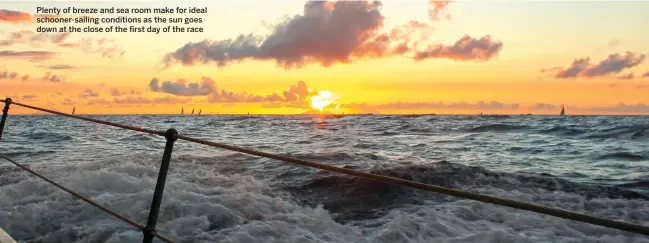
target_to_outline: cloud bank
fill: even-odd
[[[635,67],[644,62],[646,55],[629,51],[623,54],[619,53],[610,54],[608,57],[596,64],[591,63],[589,57],[575,59],[569,67],[557,69],[554,77],[559,79],[583,77],[587,78],[600,77],[619,73],[624,70]],[[546,72],[549,70],[545,68],[542,72]]]
[[[26,73],[21,75],[16,72],[10,72],[6,70],[1,72],[0,73],[0,79],[8,79],[12,80],[19,79],[23,81],[26,81],[31,79],[32,75]],[[63,82],[65,79],[64,77],[60,75],[52,74],[51,72],[47,72],[40,80],[42,80],[46,82],[50,82],[55,83]]]
[[[530,110],[558,110],[559,108],[559,106],[551,104],[543,103],[537,103],[529,107]]]
[[[151,91],[156,92],[161,92],[175,95],[184,96],[199,96],[211,94],[217,90],[215,86],[215,81],[207,77],[203,77],[201,83],[188,83],[184,80],[180,80],[176,82],[169,81],[165,81],[161,82],[158,78],[153,78],[149,83],[149,87]]]
[[[188,82],[182,79],[176,82],[168,81],[161,81],[157,78],[153,78],[149,83],[149,89],[153,92],[157,92],[170,94],[178,96],[206,96],[208,102],[213,103],[266,103],[266,107],[270,106],[277,107],[287,106],[305,108],[309,107],[309,98],[317,93],[315,89],[310,89],[304,81],[300,81],[287,89],[279,93],[273,93],[266,95],[262,95],[245,92],[235,92],[217,88],[214,80],[208,77],[202,77],[201,82]]]
[[[430,32],[431,28],[428,24],[413,21],[391,30],[384,30],[384,17],[380,11],[381,3],[372,1],[339,1],[335,2],[319,1],[310,1],[305,4],[303,14],[295,16],[274,26],[272,33],[265,37],[252,34],[241,35],[231,39],[215,41],[207,40],[187,44],[173,52],[167,54],[163,60],[168,66],[177,63],[187,66],[210,63],[214,63],[219,67],[224,67],[230,64],[247,60],[274,61],[280,66],[286,69],[300,68],[308,64],[318,64],[324,67],[328,67],[337,63],[350,63],[355,61],[401,55],[405,55],[416,60],[430,59],[434,58],[467,61],[471,60],[484,61],[496,56],[502,48],[502,43],[489,36],[474,38],[468,35],[463,37],[454,44],[449,46],[440,44],[430,45],[423,43],[426,38],[414,38],[413,34],[419,31]],[[445,2],[431,2],[432,9],[429,13],[431,19],[437,19],[449,3]]]
[[[22,76],[15,72],[10,72],[6,70],[1,72],[0,73],[0,80],[5,79],[9,79],[11,80],[18,79],[18,78],[24,81],[28,79],[29,79],[30,76],[27,74],[22,75]]]
[[[608,112],[631,113],[649,113],[649,105],[640,103],[635,104],[631,104],[619,103],[618,105],[612,106],[596,107],[586,108],[582,109],[588,111],[603,112]]]

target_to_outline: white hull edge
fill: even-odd
[[[0,229],[0,243],[18,243],[1,228]]]

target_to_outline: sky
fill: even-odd
[[[419,1],[414,0],[309,2],[292,0],[170,1],[0,1],[0,95],[21,103],[67,112],[75,108],[77,114],[179,114],[182,108],[188,114],[192,109],[203,114],[242,114],[363,113],[386,114],[557,114],[564,105],[568,114],[598,114],[649,115],[649,35],[647,31],[649,1]],[[58,28],[66,26],[104,28],[131,27],[201,27],[204,32],[188,33],[114,32],[102,33],[38,32],[38,27]],[[38,19],[84,18],[180,18],[184,23],[37,23]],[[38,8],[129,9],[129,13],[38,13]],[[208,13],[140,14],[133,9],[165,8],[202,8]],[[13,106],[10,114],[34,114],[38,112]],[[186,19],[200,18],[200,23],[185,24]]]

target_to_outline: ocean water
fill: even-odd
[[[365,116],[205,116],[94,116],[100,119],[160,130],[172,127],[188,136],[377,173],[438,185],[565,209],[649,226],[649,117],[583,116]],[[649,237],[499,206],[369,181],[177,140],[174,150],[157,226],[158,232],[179,242],[505,242],[649,242]],[[145,225],[165,141],[160,137],[114,128],[58,116],[10,116],[0,144],[0,152],[140,223]],[[20,242],[141,242],[142,232],[0,159],[0,226]]]

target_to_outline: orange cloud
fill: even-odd
[[[539,71],[543,73],[548,72],[553,72],[558,71],[563,69],[563,68],[559,66],[556,66],[554,67],[542,69]]]
[[[135,90],[126,91],[122,91],[113,88],[113,89],[110,90],[111,95],[114,96],[132,95],[137,95],[141,93],[135,91]]]
[[[20,59],[37,60],[43,60],[50,59],[57,55],[59,53],[47,51],[0,51],[0,58],[16,58]]]
[[[537,103],[529,107],[530,110],[555,110],[559,109],[559,106],[551,104],[541,103]]]
[[[429,3],[430,7],[429,12],[429,17],[431,21],[436,21],[441,19],[440,15],[445,16],[446,20],[450,20],[451,18],[450,14],[443,12],[446,11],[448,6],[452,1],[446,0],[448,1],[430,0]]]
[[[51,72],[47,72],[43,77],[42,80],[47,81],[45,82],[58,83],[63,82],[65,79],[65,77],[61,75],[52,74]]]
[[[0,9],[0,21],[14,24],[23,23],[29,23],[33,21],[33,18],[31,14],[23,12],[4,9]]]
[[[642,74],[642,77],[649,77],[649,71],[645,72],[647,73]]]
[[[90,37],[84,38],[71,42],[66,42],[72,34],[70,33],[38,33],[27,30],[20,31],[8,33],[6,39],[0,41],[0,46],[9,46],[18,44],[29,45],[34,47],[38,47],[49,44],[60,47],[78,49],[87,53],[98,53],[105,58],[114,58],[123,56],[125,53],[119,45],[115,44],[111,39],[99,38],[98,39]]]
[[[253,94],[246,92],[237,92],[220,89],[217,88],[214,80],[204,76],[200,82],[188,82],[182,79],[175,82],[169,81],[160,82],[159,78],[153,78],[149,84],[149,89],[153,92],[165,93],[180,96],[206,96],[208,103],[262,103],[264,108],[292,107],[297,108],[306,108],[310,107],[310,97],[318,93],[316,90],[308,88],[307,84],[303,81],[299,81],[298,83],[279,93],[273,93],[266,95]],[[119,95],[119,92],[114,93]]]
[[[83,15],[66,15],[44,14],[37,14],[33,15],[29,13],[18,11],[4,9],[0,9],[0,22],[5,22],[13,24],[35,24],[37,18],[56,18],[79,17],[87,17]]]
[[[479,39],[475,39],[467,35],[458,40],[453,46],[447,46],[439,44],[431,46],[425,51],[420,51],[416,53],[415,60],[447,58],[446,59],[462,60],[469,61],[467,60],[485,61],[489,60],[500,52],[503,45],[502,42],[494,40],[488,35]]]
[[[128,97],[120,98],[116,97],[112,99],[108,99],[102,98],[89,100],[84,104],[91,105],[97,105],[118,106],[141,105],[161,105],[178,104],[182,104],[187,103],[192,101],[191,97],[183,98],[169,96],[154,98],[150,98],[139,96],[126,96]],[[78,103],[67,98],[66,105],[73,105]]]
[[[22,75],[22,76],[15,72],[11,72],[4,70],[6,71],[0,72],[0,79],[19,79],[23,81],[27,81],[27,80],[31,79],[31,75],[30,75],[26,73]],[[55,83],[59,83],[64,81],[65,79],[66,78],[60,75],[53,74],[50,72],[48,72],[40,79],[46,82]]]
[[[79,98],[85,98],[96,97],[100,95],[96,92],[90,89],[85,89],[82,94],[78,95]]]
[[[589,78],[606,76],[612,74],[616,74],[626,69],[634,67],[644,62],[646,55],[642,54],[630,52],[626,52],[625,54],[619,54],[617,53],[611,54],[605,59],[594,65],[590,63],[590,59],[589,57],[577,59],[567,68],[562,68],[558,70],[554,76],[557,78],[569,78],[584,77]]]
[[[618,105],[612,106],[582,108],[578,110],[601,112],[625,113],[649,113],[649,105],[640,103],[634,104],[630,104],[628,105],[624,103],[619,103]]]
[[[307,84],[303,81],[299,81],[296,85],[292,85],[289,89],[284,91],[280,94],[274,93],[267,95],[256,95],[245,92],[241,92],[239,93],[230,91],[222,90],[212,93],[208,97],[208,102],[215,103],[268,103],[263,107],[270,108],[284,107],[309,108],[309,97],[317,93],[316,91],[309,91]]]
[[[507,104],[495,101],[487,102],[482,101],[475,103],[470,103],[462,102],[446,104],[439,102],[395,102],[375,105],[371,105],[363,103],[341,104],[340,107],[345,108],[366,110],[370,109],[379,110],[401,110],[424,109],[461,109],[484,110],[514,110],[519,109],[520,105],[518,104]]]
[[[634,77],[634,73],[629,73],[625,75],[618,76],[618,80],[619,79],[627,80],[634,79],[635,75]]]
[[[163,60],[168,65],[179,63],[187,66],[205,63],[213,63],[222,68],[231,63],[249,59],[267,61],[272,60],[285,69],[300,68],[308,64],[317,64],[327,67],[337,63],[348,63],[370,58],[378,58],[399,55],[409,55],[416,60],[431,58],[444,58],[462,60],[487,60],[497,54],[502,48],[502,43],[494,40],[489,36],[475,39],[467,35],[458,40],[453,46],[431,45],[423,50],[416,50],[427,37],[418,39],[411,37],[415,30],[423,30],[425,35],[430,35],[431,27],[427,24],[414,21],[392,30],[384,30],[384,17],[380,11],[381,3],[373,1],[310,1],[305,4],[303,13],[275,26],[271,35],[264,37],[252,34],[242,35],[232,39],[216,41],[205,40],[200,42],[188,43],[175,51],[166,55]],[[449,2],[431,2],[432,9],[431,16],[436,18]]]
[[[113,101],[114,104],[179,104],[186,103],[191,101],[190,97],[185,98],[181,98],[173,97],[169,96],[161,98],[155,98],[151,99],[139,96],[137,97],[129,96],[125,98],[114,98]]]
[[[48,65],[50,66],[41,65],[37,66],[40,67],[54,70],[69,69],[77,69],[77,67],[65,64],[57,64],[55,65]]]
[[[208,77],[202,77],[201,82],[192,82],[188,83],[185,79],[181,79],[175,82],[169,81],[160,82],[159,78],[154,78],[150,81],[149,86],[150,90],[154,92],[159,92],[182,96],[202,96],[209,95],[208,97],[211,101],[216,102],[226,101],[229,102],[249,102],[272,101],[292,101],[302,99],[311,94],[308,89],[307,84],[303,81],[299,81],[297,85],[292,86],[281,95],[274,93],[267,96],[253,95],[246,92],[238,93],[224,90],[220,90],[217,88],[214,80]]]
[[[75,102],[68,98],[64,98],[60,103],[62,105],[68,106],[70,105],[74,105],[75,103]]]
[[[25,74],[20,77],[19,76],[19,74],[15,72],[10,72],[6,70],[2,72],[0,72],[0,79],[11,79],[11,80],[19,78],[23,81],[29,79],[29,75],[27,74]]]
[[[28,74],[23,74],[21,77],[18,73],[14,72],[10,72],[5,70],[6,71],[0,72],[0,79],[18,79],[18,78],[23,81],[27,81],[32,77]],[[49,82],[56,83],[64,81],[64,77],[60,75],[56,75],[51,73],[52,72],[48,72],[40,79],[47,82]]]
[[[39,98],[39,96],[35,95],[25,95],[21,96],[22,101],[23,100],[30,101],[38,100]]]
[[[157,78],[153,78],[149,83],[149,87],[151,91],[156,92],[161,92],[175,95],[184,96],[198,96],[207,95],[217,91],[214,80],[204,76],[200,84],[198,83],[186,83],[186,81],[182,79],[176,82],[168,81],[159,82],[161,81]]]

